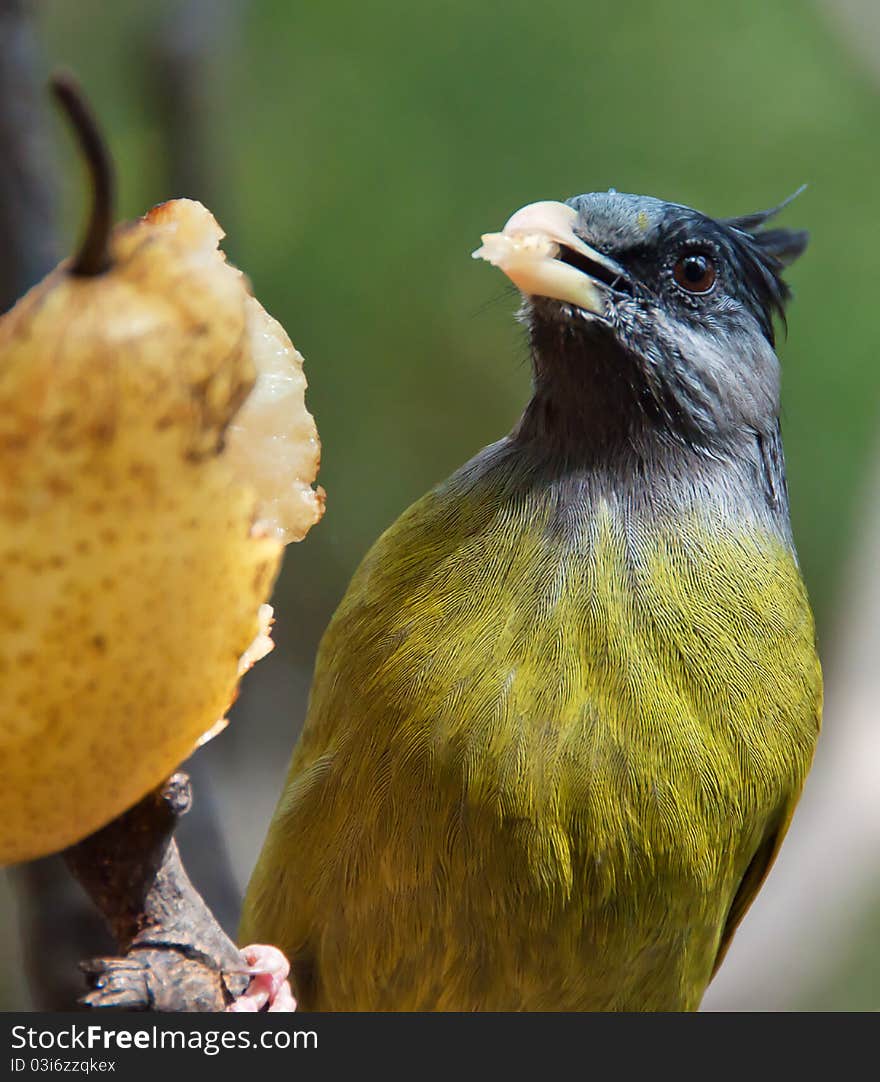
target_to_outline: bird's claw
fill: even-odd
[[[251,980],[245,992],[226,1008],[227,1012],[254,1013],[262,1011],[284,1013],[296,1011],[296,1002],[288,980],[290,968],[288,960],[282,952],[271,946],[256,944],[245,948],[241,951],[245,964],[241,971],[251,975]]]

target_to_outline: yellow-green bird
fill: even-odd
[[[409,509],[376,543],[357,572],[320,646],[307,719],[246,901],[242,939],[277,944],[289,957],[300,1006],[319,1010],[695,1010],[779,849],[813,757],[821,714],[821,679],[812,618],[790,532],[779,418],[779,369],[772,326],[790,296],[781,269],[805,248],[806,234],[763,226],[774,211],[718,221],[685,206],[611,191],[524,207],[476,253],[502,268],[521,290],[534,368],[534,393],[517,426]]]

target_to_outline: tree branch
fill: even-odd
[[[64,852],[66,863],[106,918],[123,956],[118,958],[97,958],[83,966],[93,990],[82,1000],[85,1006],[173,1012],[221,1011],[248,986],[249,977],[237,948],[225,934],[186,875],[172,834],[179,819],[190,808],[191,794],[188,776],[177,772],[162,786],[107,826]]]

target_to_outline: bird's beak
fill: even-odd
[[[610,259],[585,243],[573,230],[579,216],[571,206],[554,201],[543,201],[527,205],[513,214],[500,233],[483,234],[481,247],[473,253],[473,257],[485,260],[503,271],[523,293],[557,300],[601,316],[605,310],[607,291],[600,283],[623,276],[622,269]]]

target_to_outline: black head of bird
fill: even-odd
[[[500,267],[524,293],[521,317],[528,327],[535,367],[536,397],[526,418],[546,438],[563,440],[567,450],[644,439],[649,433],[713,450],[736,444],[745,433],[772,434],[778,414],[779,376],[774,347],[774,316],[783,316],[789,292],[781,270],[806,248],[806,232],[761,228],[780,208],[720,221],[685,206],[613,192],[580,195],[564,203],[540,202],[523,208],[512,216],[501,233],[487,234],[476,255]]]

